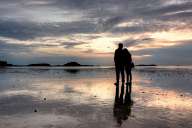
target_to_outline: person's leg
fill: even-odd
[[[129,91],[131,94],[132,90],[132,82],[130,82],[129,85]]]
[[[129,81],[131,84],[132,82],[132,76],[131,67],[129,71],[129,78],[130,76]]]
[[[132,91],[132,76],[131,67],[129,70],[129,90],[131,94]]]
[[[126,82],[125,81],[124,68],[124,66],[121,66],[120,73],[121,71],[122,83]]]
[[[116,68],[116,84],[120,83],[119,82],[119,79],[120,71],[118,66],[114,67]]]
[[[122,106],[123,102],[124,92],[124,83],[122,83],[120,96],[120,103]]]
[[[118,86],[117,84],[116,89],[115,101],[115,105],[118,105],[119,101],[119,84]]]
[[[127,80],[126,81],[128,85],[129,82],[129,73],[127,65],[125,68],[126,72],[126,76]]]
[[[126,89],[125,98],[125,104],[130,104],[131,100],[131,94],[130,85],[126,85]]]
[[[130,70],[129,65],[126,65],[125,67],[126,73],[126,77],[127,79],[126,84],[129,84],[130,82]]]

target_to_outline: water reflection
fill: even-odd
[[[175,72],[169,72],[170,76],[166,78],[166,72],[150,73],[147,72],[133,71],[133,87],[129,85],[123,85],[115,86],[113,85],[115,77],[114,74],[114,70],[108,69],[95,69],[91,70],[79,69],[78,73],[74,74],[69,73],[64,70],[52,69],[46,72],[42,72],[37,70],[21,69],[7,69],[6,71],[0,72],[0,127],[7,127],[8,123],[10,128],[22,128],[26,127],[30,128],[38,126],[36,128],[45,127],[70,127],[99,128],[108,127],[112,128],[117,125],[123,127],[141,127],[145,128],[152,127],[166,127],[183,128],[192,126],[191,120],[192,118],[192,105],[191,82],[187,82],[190,87],[189,91],[177,90],[172,85],[177,84],[179,81],[186,82],[184,77],[179,77],[186,73],[184,70],[180,75],[175,76]],[[192,74],[188,74],[188,77],[191,78]],[[39,110],[34,114],[34,109]],[[183,83],[180,89],[184,88]],[[35,124],[36,120],[40,122]],[[132,100],[134,98],[134,106]]]
[[[65,69],[63,70],[71,74],[76,74],[80,72],[80,70],[78,69]]]
[[[115,102],[114,103],[113,113],[118,125],[121,126],[123,122],[124,121],[128,119],[131,114],[131,110],[133,103],[132,99],[131,98],[131,89],[132,83],[128,84],[126,86],[126,92],[124,96],[124,84],[121,85],[121,92],[119,96],[119,85],[116,86]]]

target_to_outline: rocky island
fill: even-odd
[[[63,65],[64,66],[94,66],[92,65],[82,65],[77,62],[69,62]]]
[[[82,66],[82,65],[76,62],[69,62],[63,65],[64,66]]]
[[[10,66],[14,66],[12,64],[8,64],[7,61],[1,61],[0,59],[0,67]]]

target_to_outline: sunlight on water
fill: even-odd
[[[120,125],[124,127],[130,126],[131,127],[167,126],[168,125],[176,127],[186,127],[191,125],[190,120],[192,117],[192,94],[190,89],[191,87],[191,80],[186,78],[191,77],[191,74],[182,69],[177,72],[173,68],[167,69],[161,67],[159,68],[138,68],[133,71],[132,95],[133,105],[117,108],[117,110],[114,108],[116,91],[114,83],[115,79],[114,70],[112,67],[108,68],[99,68],[93,69],[89,68],[85,68],[80,69],[75,72],[70,72],[66,70],[56,68],[39,70],[40,69],[17,68],[1,70],[0,87],[1,91],[0,92],[0,122],[2,127],[9,123],[10,128],[14,127],[59,127],[61,126],[76,127],[80,126],[85,127],[94,127],[99,123],[99,127],[115,127]],[[186,86],[179,86],[178,82],[174,80],[176,79],[183,82]],[[131,114],[126,115],[126,110]],[[35,124],[31,123],[31,121],[38,122]],[[156,115],[153,119],[150,116]],[[113,112],[118,112],[115,116]],[[34,113],[35,110],[38,113]]]
[[[147,102],[143,102],[144,105],[148,107],[166,108],[174,110],[192,110],[192,96],[190,95],[184,95],[179,92],[170,90],[161,89],[161,88],[143,87],[138,86],[134,88],[135,94],[142,92],[144,94],[142,95],[150,96],[150,98]],[[140,90],[145,90],[145,92],[143,91]]]

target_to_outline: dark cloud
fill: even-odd
[[[73,47],[78,46],[84,44],[88,44],[84,42],[64,42],[60,45],[64,46],[64,48],[69,48],[67,49],[71,48],[75,48]]]
[[[23,22],[5,21],[0,21],[0,36],[8,37],[23,40],[32,39],[36,37],[51,36],[61,36],[66,34],[83,33],[92,33],[95,29],[94,24],[86,22],[80,22],[62,23],[56,23],[52,24],[46,23],[39,24],[30,22]]]
[[[31,38],[42,36],[52,36],[65,34],[78,33],[92,33],[106,31],[122,33],[143,33],[147,31],[161,31],[168,30],[174,27],[179,28],[180,25],[173,25],[169,23],[165,24],[166,21],[171,21],[180,20],[187,23],[189,26],[191,19],[188,17],[191,17],[191,12],[184,12],[189,10],[192,5],[192,2],[185,2],[181,4],[176,4],[164,5],[164,1],[160,0],[142,0],[144,1],[136,0],[122,0],[118,1],[114,0],[45,0],[36,1],[38,0],[27,1],[25,0],[17,1],[19,0],[14,1],[10,0],[6,1],[4,0],[0,2],[0,7],[1,13],[4,17],[0,17],[0,35],[3,36],[16,38],[20,39]],[[25,12],[25,10],[31,9],[34,8],[34,11],[39,9],[47,9],[47,11],[51,9],[55,9],[59,8],[59,14],[61,13],[60,17],[66,17],[66,19],[70,16],[70,11],[78,14],[80,12],[84,15],[77,21],[73,21],[69,23],[64,22],[42,23],[30,22],[29,23],[30,19],[19,19],[19,17],[28,17],[19,11]],[[136,25],[124,27],[114,27],[118,24],[125,21],[129,21],[134,19],[137,21],[142,18],[143,22]],[[46,15],[42,12],[42,17],[54,19],[53,15]],[[14,17],[17,16],[15,20],[5,19],[6,15]],[[41,14],[41,10],[40,10],[38,15],[35,17],[39,17]],[[67,16],[65,15],[66,11],[69,12]],[[184,21],[182,17],[186,17]],[[31,11],[29,15],[32,13]],[[20,22],[16,21],[19,20]]]
[[[103,31],[106,31],[112,28],[119,23],[124,20],[124,17],[120,16],[116,16],[118,17],[113,17],[105,20],[105,21],[100,22],[101,25],[102,23],[102,27]]]
[[[7,41],[0,40],[0,53],[16,53],[25,51],[25,52],[30,50],[32,49],[30,48],[34,46],[29,47],[29,46],[21,44],[9,43],[7,43]]]
[[[142,14],[149,16],[161,16],[169,13],[173,13],[177,12],[182,11],[190,10],[192,5],[192,2],[185,2],[187,3],[179,4],[175,4],[177,3],[165,6],[161,6],[156,8],[149,8],[146,10],[141,11]]]
[[[149,43],[155,40],[152,38],[146,37],[144,38],[133,39],[129,39],[122,41],[122,42],[125,47],[130,47],[135,46],[139,44]],[[115,43],[117,44],[120,42]]]
[[[174,21],[174,20],[183,22],[187,24],[189,28],[189,25],[191,27],[190,21],[192,20],[192,10],[189,12],[179,12],[171,14],[161,16],[160,20],[161,18],[161,20],[170,21]],[[178,27],[182,26],[180,25],[176,26]],[[185,26],[184,28],[186,28]]]

